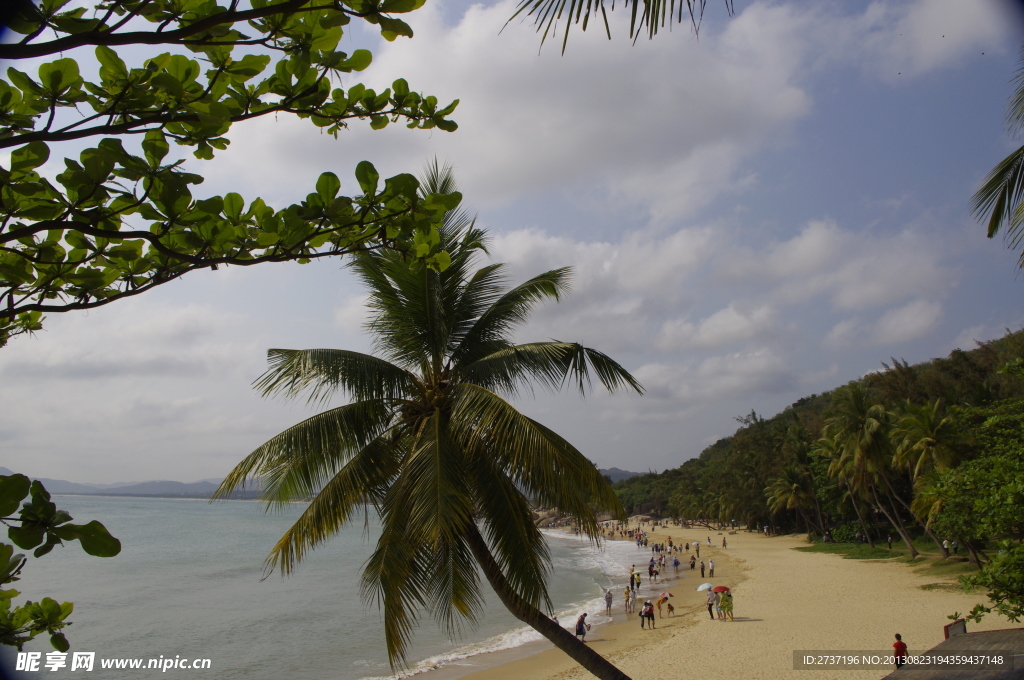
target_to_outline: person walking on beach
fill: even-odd
[[[632,589],[630,587],[626,587],[624,591],[624,609],[627,614],[631,613],[631,609],[630,606]]]
[[[661,596],[656,600],[656,604],[658,611],[658,618],[663,618],[662,609],[663,605],[668,602],[669,598],[668,596]]]
[[[902,637],[898,632],[895,636],[896,642],[893,644],[895,660],[895,665],[898,670],[901,667],[905,664],[907,655],[907,645],[902,641]]]
[[[637,598],[636,591],[631,591],[630,596],[629,608],[629,612],[632,613],[636,611],[636,602]]]
[[[696,566],[696,559],[694,555],[690,555],[690,569],[691,571],[695,570]]]
[[[678,556],[674,556],[673,559],[673,566],[675,574],[678,575],[678,574],[680,563]]]
[[[705,564],[703,560],[700,563],[700,567],[701,577],[704,578],[705,576]]]
[[[609,588],[605,593],[604,597],[606,604],[606,615],[611,617],[612,611],[612,606],[613,596],[612,592]]]
[[[713,620],[715,619],[714,608],[717,604],[719,600],[718,594],[709,589],[707,599],[707,606],[709,617]]]
[[[709,572],[709,577],[713,578],[714,576],[714,569],[715,569],[713,560],[709,560],[708,564]]]
[[[575,630],[575,635],[581,639],[581,641],[585,643],[585,637],[590,625],[586,623],[587,612],[583,612],[577,619]]]
[[[723,536],[722,543],[722,548],[725,549],[727,548],[727,540],[725,536]]]
[[[722,593],[720,605],[723,616],[730,621],[734,621],[733,614],[733,609],[734,603],[731,591],[727,591]]]
[[[645,618],[651,630],[655,628],[654,606],[650,601],[646,601],[642,610],[641,611],[641,627],[644,628]]]
[[[695,542],[694,544],[696,557],[699,559],[700,557],[700,546],[699,542]]]

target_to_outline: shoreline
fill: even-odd
[[[668,568],[668,575],[655,584],[648,584],[645,577],[638,595],[638,610],[644,599],[653,599],[658,592],[667,591],[674,595],[671,601],[676,608],[675,616],[656,619],[654,630],[640,630],[638,612],[625,614],[622,594],[631,563],[624,563],[612,589],[614,595],[611,621],[594,625],[587,638],[587,643],[604,656],[614,655],[634,647],[637,642],[631,634],[635,628],[638,634],[661,640],[670,631],[684,625],[688,614],[706,612],[704,593],[695,591],[696,586],[710,578],[702,579],[698,569],[691,572],[684,557],[692,552],[682,552],[680,556],[681,564],[678,577]],[[482,653],[464,659],[416,671],[415,676],[427,673],[432,680],[454,680],[459,679],[482,680],[508,672],[510,679],[518,676],[522,664],[548,669],[557,668],[561,671],[569,671],[577,667],[576,663],[546,640],[541,639],[510,648]],[[706,543],[701,548],[702,559],[714,558],[718,573],[713,582],[731,587],[745,580],[747,568],[739,557],[715,547],[713,558]],[[668,527],[673,533],[665,533],[666,526],[647,532],[650,542],[666,542],[670,534],[676,540],[676,533],[689,531],[691,543],[699,530],[682,527]],[[650,557],[649,548],[637,548],[634,563],[642,571]],[[605,537],[608,541],[633,543],[631,538]],[[575,538],[565,526],[550,531],[565,532],[565,538]],[[598,612],[591,613],[604,615],[603,604]],[[720,542],[722,536],[711,535]],[[723,569],[731,575],[723,577]],[[585,671],[583,677],[591,677]]]
[[[856,560],[829,553],[808,553],[791,549],[808,545],[802,536],[772,536],[741,530],[736,533],[710,531],[715,547],[702,546],[702,558],[716,561],[716,578],[706,580],[735,590],[735,622],[709,621],[702,594],[694,590],[701,580],[687,569],[665,589],[675,594],[676,616],[656,620],[656,630],[642,630],[637,624],[637,614],[624,616],[620,590],[613,605],[613,621],[593,630],[587,643],[635,680],[673,680],[682,676],[806,680],[811,677],[841,680],[876,680],[888,674],[888,670],[846,670],[806,672],[792,669],[795,650],[888,650],[896,632],[901,632],[912,653],[927,650],[942,641],[948,613],[967,611],[985,595],[925,587],[936,578],[915,572],[910,565],[892,560]],[[544,640],[531,649],[516,648],[512,658],[479,661],[442,680],[583,680],[594,677]],[[709,530],[669,526],[650,531],[651,542],[706,539]],[[969,631],[994,630],[1016,627],[1011,621],[990,614],[979,624],[968,624]],[[720,548],[722,535],[728,537],[729,549]]]

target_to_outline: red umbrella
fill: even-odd
[[[718,586],[713,588],[713,592],[718,593],[725,592],[731,590],[727,587],[723,586]]]

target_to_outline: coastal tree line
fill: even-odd
[[[631,478],[614,486],[627,511],[670,515],[692,522],[722,525],[736,523],[752,528],[770,527],[772,531],[808,533],[811,539],[844,542],[864,541],[871,546],[891,536],[916,558],[920,541],[931,542],[942,557],[949,557],[949,546],[954,540],[977,570],[966,582],[989,590],[994,608],[1015,620],[1024,614],[1024,552],[1020,542],[1024,534],[1024,348],[1024,331],[1017,331],[968,351],[956,350],[946,357],[915,365],[893,359],[878,371],[830,392],[801,399],[770,419],[753,412],[738,418],[739,429],[674,470]]]

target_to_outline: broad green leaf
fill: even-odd
[[[27,476],[20,474],[5,476],[0,476],[0,517],[10,517],[17,511],[22,501],[28,496],[31,482]],[[4,565],[0,564],[0,569]]]
[[[224,195],[224,204],[223,211],[226,216],[233,221],[237,222],[240,218],[244,207],[244,200],[240,194],[232,192]]]
[[[50,635],[50,641],[53,648],[61,652],[67,652],[70,648],[70,644],[63,633],[59,632],[56,632]]]
[[[45,536],[44,530],[36,527],[12,527],[8,528],[8,536],[18,547],[26,550],[33,549],[42,544]]]
[[[79,540],[84,551],[92,556],[109,557],[116,556],[121,551],[121,544],[119,540],[111,536],[103,524],[98,521],[94,520],[84,525],[66,524],[53,529],[52,533],[64,540]]]
[[[378,17],[381,30],[381,35],[390,42],[394,40],[397,36],[413,37],[413,30],[408,24],[401,20],[383,16]]]
[[[368,161],[362,161],[356,166],[355,175],[360,187],[365,194],[371,195],[376,193],[379,180],[379,174],[373,165]]]
[[[317,181],[316,188],[318,194],[325,204],[331,201],[336,197],[341,186],[339,178],[333,172],[326,172],[321,174]]]
[[[124,62],[113,49],[102,45],[96,47],[95,54],[97,59],[101,65],[100,73],[101,77],[104,81],[111,80],[116,80],[128,77],[129,72]]]
[[[34,141],[15,150],[11,155],[11,170],[15,172],[23,173],[43,165],[48,160],[49,154],[49,149],[46,144],[40,141]]]
[[[405,13],[413,11],[420,8],[425,4],[425,0],[385,0],[380,6],[379,11],[383,13]]]
[[[357,49],[352,54],[345,62],[345,66],[354,71],[363,71],[372,63],[372,54],[370,51],[363,49]]]

